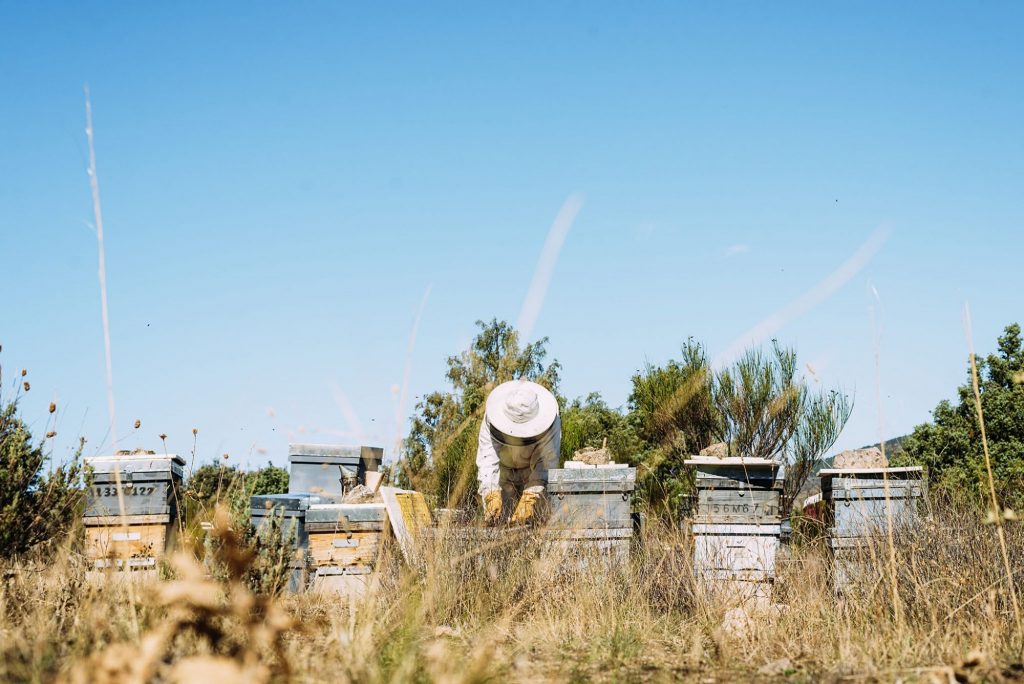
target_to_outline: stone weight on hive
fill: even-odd
[[[172,545],[178,522],[177,490],[182,482],[184,459],[176,455],[157,455],[151,452],[124,452],[109,456],[91,457],[83,460],[91,472],[91,483],[86,489],[86,505],[83,515],[86,537],[86,555],[95,568],[117,567],[122,568],[155,568],[157,559]]]

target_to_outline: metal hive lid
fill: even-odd
[[[552,469],[548,471],[548,490],[554,492],[581,491],[597,491],[618,492],[631,491],[635,489],[636,477],[636,467],[610,467],[606,468],[596,467],[594,468],[580,468]]]
[[[906,467],[874,468],[826,469],[822,469],[818,474],[822,479],[841,478],[874,479],[881,479],[885,477],[893,479],[920,479],[923,475],[923,466],[908,466]]]
[[[310,505],[306,512],[306,523],[322,522],[329,523],[346,521],[351,522],[383,522],[386,518],[386,511],[384,503],[342,504],[316,504]]]
[[[250,497],[250,506],[251,512],[264,511],[268,512],[277,509],[283,508],[287,511],[304,511],[312,505],[322,503],[329,503],[333,501],[330,497],[325,497],[317,494],[307,493],[289,493],[285,494],[259,495]]]
[[[361,460],[380,461],[383,456],[383,448],[363,445],[344,445],[301,443],[291,443],[289,447],[289,462],[296,462],[310,461],[315,462],[349,462],[356,463]]]
[[[92,469],[94,474],[102,477],[106,473],[112,476],[116,471],[124,474],[133,473],[171,474],[182,477],[185,460],[177,454],[125,454],[87,457],[82,460]]]

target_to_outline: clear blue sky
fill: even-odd
[[[534,331],[564,365],[563,391],[571,397],[599,390],[612,406],[625,404],[632,372],[677,354],[680,342],[693,335],[717,355],[774,312],[787,312],[774,334],[808,360],[822,383],[855,393],[856,407],[839,448],[878,440],[880,412],[886,437],[907,432],[963,380],[966,357],[961,307],[970,301],[978,350],[986,353],[1005,324],[1023,319],[1024,7],[1017,3],[832,3],[414,3],[377,8],[355,3],[6,3],[0,4],[0,224],[4,304],[0,333],[5,392],[23,366],[32,385],[22,412],[41,434],[51,399],[59,404],[55,455],[63,457],[84,433],[90,453],[109,450],[97,257],[87,176],[82,85],[91,85],[106,236],[114,382],[121,447],[146,446],[188,452],[197,427],[199,458],[284,463],[288,440],[353,442],[356,431],[389,448],[395,435],[395,389],[402,385],[411,327],[429,286],[413,354],[406,416],[418,394],[443,386],[444,359],[469,343],[476,318],[517,318],[549,229],[567,196],[585,197],[562,249]],[[874,235],[888,238],[824,300],[792,307]],[[882,407],[877,405],[872,286],[878,293]],[[346,415],[334,387],[352,404]]]

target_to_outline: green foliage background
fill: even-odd
[[[493,320],[489,323],[476,321],[479,331],[470,348],[461,354],[447,358],[447,377],[452,391],[431,393],[418,403],[409,434],[404,443],[403,462],[394,475],[399,485],[424,491],[436,506],[460,508],[475,506],[476,474],[475,459],[478,435],[486,398],[491,389],[501,383],[515,379],[531,380],[546,387],[558,396],[560,364],[556,361],[545,365],[547,338],[521,347],[517,332],[506,322]]]
[[[0,557],[6,558],[24,553],[37,545],[67,533],[80,513],[83,503],[83,472],[81,464],[81,445],[68,463],[45,469],[50,457],[45,448],[45,440],[35,443],[29,430],[18,414],[18,400],[22,388],[28,392],[29,383],[20,381],[13,400],[5,401],[0,387]]]
[[[920,425],[901,442],[899,451],[892,460],[895,465],[919,464],[927,467],[931,487],[957,498],[980,502],[987,496],[987,478],[970,368],[968,364],[965,383],[958,387],[955,401],[942,400],[934,409],[932,422]],[[997,352],[977,360],[981,401],[997,493],[1007,505],[1018,508],[1024,504],[1024,366],[1024,347],[1019,323],[1008,325],[997,341]]]
[[[477,435],[487,394],[496,384],[523,377],[551,388],[560,402],[562,425],[561,458],[563,462],[581,448],[607,446],[614,460],[638,467],[637,500],[649,511],[674,519],[686,508],[694,483],[683,461],[716,441],[725,440],[739,453],[790,458],[797,479],[790,487],[798,490],[814,461],[833,444],[848,415],[848,403],[842,393],[813,394],[795,374],[796,353],[774,346],[774,355],[764,356],[754,349],[737,362],[735,369],[713,373],[703,346],[691,338],[683,344],[679,360],[671,360],[660,366],[648,364],[632,376],[632,387],[625,410],[610,407],[597,393],[569,401],[559,393],[558,383],[561,367],[557,360],[545,365],[547,338],[521,348],[516,331],[506,321],[477,322],[479,331],[468,351],[448,359],[449,390],[430,393],[417,406],[396,478],[399,485],[427,492],[436,506],[475,509]]]

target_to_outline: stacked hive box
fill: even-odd
[[[321,553],[321,543],[328,528],[340,523],[339,512],[331,513],[330,505],[340,505],[344,495],[354,484],[365,484],[365,472],[378,470],[382,459],[383,449],[378,447],[311,444],[289,444],[289,494],[254,496],[249,503],[252,525],[265,534],[272,529],[271,520],[283,518],[283,533],[294,541],[295,556],[292,562],[292,577],[289,587],[290,591],[303,591],[308,583],[310,569],[319,577],[321,561],[327,563],[326,568],[331,567],[331,555]],[[308,516],[311,508],[317,508],[312,520]],[[374,522],[363,518],[359,524]],[[311,545],[311,540],[315,540],[315,552]],[[326,511],[320,506],[329,506]],[[348,509],[354,505],[343,505]]]
[[[295,493],[295,494],[261,495],[250,497],[250,519],[258,534],[273,536],[278,529],[282,539],[291,541],[295,553],[291,562],[292,574],[288,589],[294,592],[303,590],[307,583],[307,577],[309,537],[306,531],[306,517],[308,509],[313,505],[325,502],[331,499],[308,493]]]
[[[913,523],[919,514],[919,508],[923,490],[922,467],[904,467],[900,468],[874,468],[828,469],[820,471],[825,509],[825,521],[829,531],[829,542],[834,562],[834,585],[837,590],[842,591],[855,581],[865,558],[871,554],[870,543],[886,535],[891,518],[894,531]]]
[[[155,568],[157,559],[172,543],[178,520],[177,489],[182,481],[184,460],[176,455],[156,455],[150,452],[124,452],[111,456],[86,458],[85,462],[92,472],[90,485],[87,489],[87,501],[83,519],[86,533],[86,554],[95,567]]]
[[[781,529],[780,502],[782,485],[781,468],[778,463],[767,459],[730,457],[726,458],[696,458],[685,462],[696,470],[697,506],[693,523],[695,572],[712,590],[730,595],[730,599],[768,601],[775,576],[775,560],[779,545]]]
[[[343,494],[346,480],[355,483],[365,483],[365,472],[378,470],[383,458],[383,449],[378,447],[311,444],[289,444],[289,493],[308,493],[339,496]]]
[[[377,566],[386,539],[388,519],[384,504],[376,503],[357,504],[323,504],[311,505],[305,514],[305,528],[308,541],[308,550],[314,573],[313,584],[319,589],[340,593],[360,595],[366,586],[366,582]]]
[[[589,558],[600,558],[612,563],[622,563],[628,560],[633,530],[633,519],[630,498],[635,487],[636,469],[619,465],[550,469],[547,489],[550,512],[547,532],[556,547],[580,556],[586,563]]]

